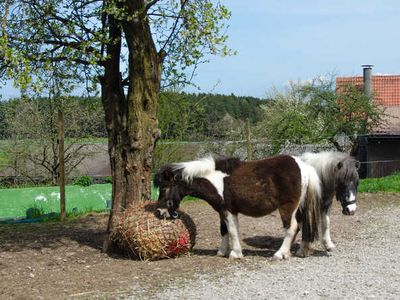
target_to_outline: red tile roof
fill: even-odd
[[[400,135],[400,75],[373,75],[371,86],[375,101],[384,106],[386,117],[386,123],[375,130],[375,133],[380,134],[391,134]],[[356,76],[354,77],[336,77],[336,86],[337,88],[346,84],[351,83],[362,89],[363,85],[363,76]]]
[[[374,75],[372,78],[371,88],[372,86],[372,92],[375,96],[374,98],[381,104],[385,106],[395,106],[400,105],[400,75]],[[336,77],[336,86],[338,87],[348,83],[352,83],[356,86],[363,86],[363,76],[356,76],[354,77]]]

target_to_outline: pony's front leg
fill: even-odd
[[[226,223],[229,236],[229,239],[232,245],[232,248],[229,254],[229,258],[232,259],[238,259],[243,258],[243,256],[239,238],[239,229],[238,218],[237,214],[233,214],[228,211],[225,214],[226,218],[225,221]]]
[[[218,256],[224,257],[229,255],[230,248],[229,245],[229,236],[228,232],[227,225],[224,219],[221,216],[220,223],[220,228],[221,236],[222,238],[220,247],[217,253],[217,257]]]
[[[322,232],[322,241],[323,245],[327,251],[332,251],[335,247],[335,246],[332,241],[330,235],[330,219],[328,214],[327,213],[323,213],[321,222]]]
[[[290,221],[286,220],[284,212],[280,210],[281,215],[284,226],[286,230],[285,231],[285,236],[282,244],[280,248],[274,255],[274,259],[278,260],[287,259],[291,256],[290,249],[295,238],[298,232],[298,223],[295,217],[295,211],[291,216]]]

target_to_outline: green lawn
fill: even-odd
[[[43,209],[44,213],[56,212],[60,212],[59,195],[59,187],[31,187],[28,188],[0,189],[0,219],[19,217],[25,217],[27,209],[33,207]],[[107,200],[111,200],[111,184],[98,184],[85,187],[74,185],[66,186],[66,205],[67,213],[71,212],[73,208],[77,208],[78,212],[101,211],[106,210]],[[152,193],[154,199],[158,198],[158,191],[153,188]]]
[[[390,176],[379,178],[370,178],[361,180],[358,189],[358,191],[362,193],[363,192],[373,193],[380,192],[400,192],[400,172],[398,172]]]
[[[0,218],[8,218],[25,216],[27,209],[31,207],[42,208],[45,213],[56,212],[60,212],[59,195],[59,187],[31,187],[27,188],[1,189],[0,192]],[[87,187],[72,185],[66,187],[66,204],[67,212],[71,212],[73,208],[77,208],[79,212],[106,210],[106,200],[111,200],[111,184],[103,184],[101,185],[94,185]]]

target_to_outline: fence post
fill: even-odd
[[[252,160],[252,155],[253,151],[252,147],[251,134],[250,123],[249,119],[247,119],[246,126],[246,135],[247,153],[247,158],[248,160]]]

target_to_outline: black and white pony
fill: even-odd
[[[309,153],[305,153],[298,158],[315,168],[321,181],[322,189],[320,209],[321,209],[321,218],[322,242],[326,250],[330,251],[335,247],[330,236],[330,220],[329,216],[334,196],[336,195],[336,199],[341,203],[342,209],[342,213],[346,215],[353,215],[357,209],[356,200],[357,190],[359,179],[358,170],[360,166],[359,161],[345,153],[332,151],[332,152]],[[299,249],[298,255],[307,255],[309,244],[303,244],[303,248]]]
[[[302,233],[302,244],[311,242],[318,236],[319,212],[320,182],[317,174],[314,169],[297,158],[285,155],[281,155],[261,160],[244,162],[236,158],[215,160],[211,157],[193,161],[165,165],[155,176],[154,183],[160,190],[158,202],[159,218],[174,218],[178,216],[177,210],[183,197],[189,195],[205,200],[219,213],[222,239],[217,255],[232,258],[243,258],[239,237],[239,230],[238,213],[254,217],[264,216],[278,209],[285,229],[285,236],[281,247],[273,256],[277,259],[287,259],[290,255],[290,248],[300,226]]]

